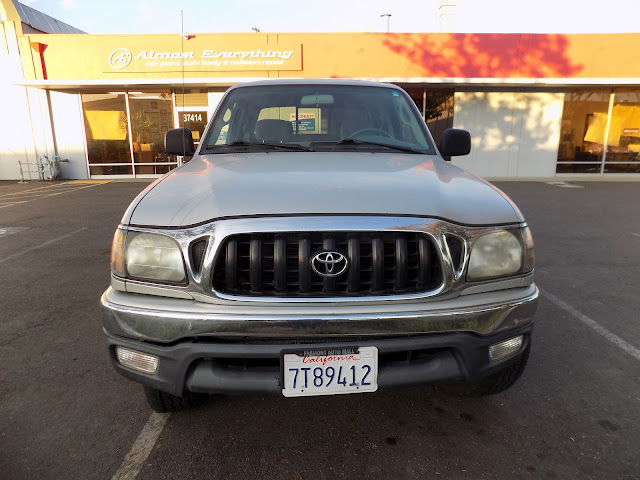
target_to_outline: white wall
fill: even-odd
[[[13,22],[1,22],[0,27],[0,180],[21,180],[19,161],[23,163],[22,167],[25,180],[39,180],[38,159],[53,159],[56,153],[48,100],[46,91],[17,85],[23,80],[23,68],[20,57],[19,45]],[[86,167],[86,158],[83,135],[82,115],[78,95],[50,92],[59,157],[69,158],[70,162],[61,165],[63,178],[87,178]]]
[[[68,93],[50,92],[54,126],[57,144],[58,154],[62,159],[66,159],[70,161],[60,164],[62,178],[84,179],[88,178],[84,133],[82,108],[80,95]]]
[[[488,178],[546,178],[555,176],[555,172],[563,103],[564,93],[536,92],[456,92],[454,106],[454,127],[468,130],[472,137],[472,151],[467,157],[453,157],[453,163],[481,177]]]
[[[0,27],[0,179],[20,179],[19,162],[33,163],[34,179],[38,178],[36,164],[38,156],[46,154],[46,144],[42,140],[41,135],[36,135],[35,125],[43,126],[37,119],[32,129],[32,117],[38,117],[40,108],[37,104],[37,95],[33,95],[35,106],[33,113],[29,100],[27,89],[15,84],[23,79],[19,48],[13,22],[1,22]]]

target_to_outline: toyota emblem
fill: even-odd
[[[348,266],[348,261],[346,257],[340,253],[336,252],[322,252],[312,257],[311,264],[312,268],[315,273],[323,277],[336,277],[344,273]]]

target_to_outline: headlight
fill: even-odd
[[[177,242],[171,238],[163,235],[134,232],[129,232],[127,236],[125,255],[127,276],[138,279],[174,283],[182,283],[185,279],[185,272],[182,252]]]
[[[111,257],[112,272],[119,276],[134,279],[165,283],[184,283],[186,279],[184,263],[181,248],[175,240],[164,235],[149,233],[126,231],[118,229],[114,238]]]
[[[513,275],[521,272],[523,265],[523,247],[520,239],[518,230],[507,231],[503,230],[493,232],[477,237],[472,246],[468,270],[468,281],[474,281]]]

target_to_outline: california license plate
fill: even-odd
[[[376,347],[362,347],[358,348],[339,348],[323,350],[310,350],[291,353],[287,352],[283,355],[284,375],[284,387],[282,391],[283,395],[287,397],[329,395],[372,392],[377,391],[378,359],[378,351]]]

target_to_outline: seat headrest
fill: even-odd
[[[285,142],[289,140],[293,131],[291,122],[275,119],[266,119],[257,121],[255,128],[255,136],[258,141],[275,142]]]

